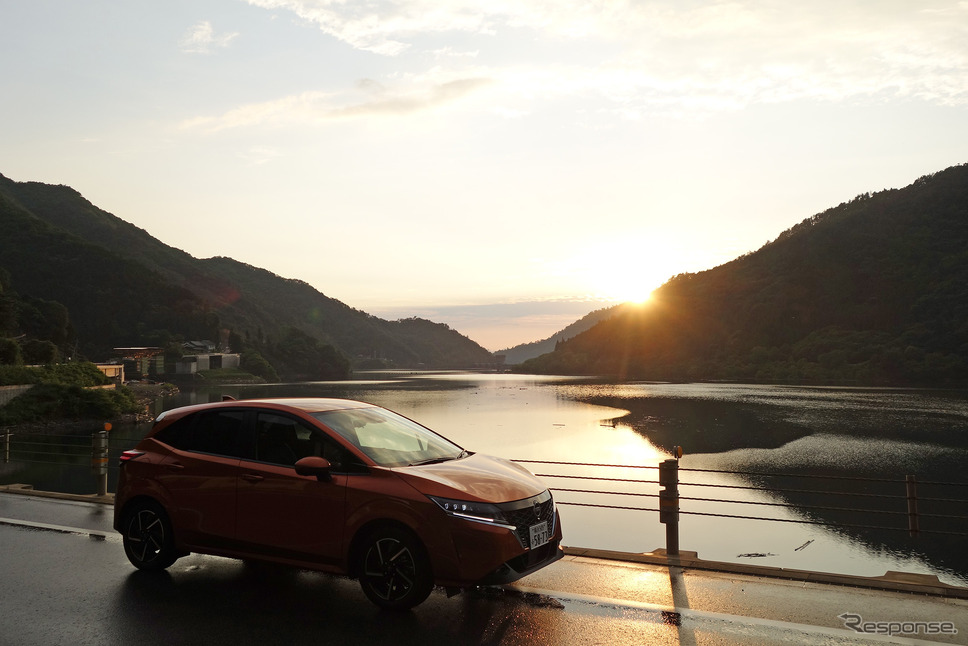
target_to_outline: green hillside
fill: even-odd
[[[105,359],[113,346],[162,345],[173,339],[219,339],[230,334],[235,344],[256,350],[285,375],[304,376],[303,369],[288,370],[293,348],[279,346],[284,342],[305,348],[305,336],[312,340],[316,351],[330,344],[351,362],[402,367],[454,368],[470,367],[490,361],[490,352],[446,326],[427,322],[416,331],[412,323],[384,321],[324,295],[303,281],[285,278],[226,257],[199,259],[154,239],[146,232],[94,206],[72,188],[31,182],[14,182],[0,175],[0,263],[18,296],[60,303],[69,311],[76,351],[88,357]],[[7,329],[7,334],[25,332],[21,329]]]
[[[13,291],[22,300],[40,300],[58,303],[67,308],[74,338],[53,338],[70,356],[72,348],[101,355],[116,346],[135,344],[146,329],[166,328],[180,331],[188,337],[210,336],[217,323],[203,303],[187,290],[166,281],[162,276],[142,265],[52,226],[23,209],[0,191],[0,265],[8,274],[5,295]],[[25,333],[39,335],[39,330],[21,329]]]
[[[907,188],[863,195],[802,222],[756,252],[705,272],[677,275],[656,291],[647,306],[627,309],[559,346],[555,351],[525,363],[521,370],[554,373],[607,374],[629,379],[672,380],[729,380],[789,383],[934,384],[962,384],[968,381],[968,164],[923,177]]]

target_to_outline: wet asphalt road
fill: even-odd
[[[111,506],[0,494],[0,645],[113,644],[414,644],[440,646],[452,644],[566,645],[575,644],[765,644],[968,643],[968,603],[834,587],[692,572],[569,557],[511,587],[469,592],[450,599],[439,589],[420,607],[405,613],[381,612],[367,601],[355,580],[198,555],[182,558],[165,573],[137,572],[125,559],[119,536],[110,529]],[[963,630],[957,635],[915,639],[857,635],[846,629],[836,614],[851,611],[882,619],[893,617],[952,620]]]
[[[193,555],[177,562],[169,571],[158,574],[135,571],[126,561],[118,539],[99,540],[77,535],[0,525],[3,560],[1,571],[2,644],[320,644],[595,644],[650,643],[655,631],[668,630],[659,617],[597,617],[563,611],[558,602],[548,598],[500,593],[464,594],[449,600],[442,591],[435,591],[427,602],[409,613],[380,612],[366,600],[356,581],[281,568],[248,566],[238,561]]]

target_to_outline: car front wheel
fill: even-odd
[[[170,566],[178,557],[174,547],[171,525],[164,510],[155,503],[147,501],[136,503],[126,515],[123,525],[123,544],[126,556],[135,567],[144,570],[161,570]]]
[[[360,582],[365,595],[376,605],[386,609],[405,610],[422,603],[429,595],[433,587],[433,579],[429,559],[419,539],[410,532],[401,528],[387,527],[371,533],[364,542],[358,568]]]

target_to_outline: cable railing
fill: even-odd
[[[667,553],[678,553],[678,524],[681,515],[812,525],[846,529],[904,531],[915,537],[923,534],[968,537],[968,483],[916,479],[914,475],[898,478],[687,468],[682,468],[678,459],[668,459],[657,465],[638,465],[538,460],[514,460],[527,465],[537,465],[534,475],[551,480],[558,505],[659,513],[659,522],[666,526]],[[107,429],[85,434],[24,433],[0,432],[0,463],[40,464],[90,468],[99,495],[105,495],[109,470],[118,469],[118,455],[133,444],[129,437],[111,438]],[[752,494],[763,494],[771,499],[731,499],[724,495],[730,490]],[[855,518],[867,515],[881,519],[880,523],[839,520],[839,515]],[[749,510],[789,510],[793,515],[767,515]],[[943,495],[919,495],[918,488],[943,489]],[[815,485],[781,486],[781,482],[794,479]],[[595,499],[561,499],[559,494]],[[657,505],[649,506],[647,499],[656,499]],[[864,502],[855,506],[844,500]],[[793,496],[810,500],[790,501]],[[958,507],[965,513],[952,513]],[[879,491],[863,490],[875,486]],[[575,473],[576,469],[593,470]],[[831,502],[817,503],[822,498]]]
[[[106,496],[109,469],[118,469],[118,460],[111,461],[112,456],[116,458],[124,450],[130,447],[132,441],[128,438],[119,438],[112,440],[109,433],[111,425],[106,423],[103,429],[88,434],[82,433],[65,434],[61,433],[28,433],[0,432],[0,463],[15,463],[57,466],[68,468],[87,468],[91,469],[96,495]]]
[[[515,460],[526,465],[534,465],[535,475],[549,480],[558,505],[659,513],[659,521],[666,526],[666,552],[678,555],[679,533],[678,524],[681,515],[812,525],[832,528],[907,532],[911,537],[926,534],[954,537],[968,537],[968,500],[963,493],[968,483],[921,480],[912,475],[900,478],[681,468],[678,459],[669,459],[657,465],[628,465],[538,460]],[[774,499],[732,499],[712,492],[729,490],[765,494]],[[640,477],[616,477],[619,470],[652,470],[658,472],[658,478]],[[710,476],[719,479],[769,480],[774,484],[745,484],[725,482],[709,482]],[[745,513],[750,508],[789,510],[792,516]],[[948,488],[942,497],[918,495],[918,487]],[[861,518],[868,515],[882,519],[879,523],[839,520],[839,515]],[[939,513],[924,510],[928,507],[961,507],[965,513]],[[781,486],[780,482],[793,479],[822,484],[818,485]],[[573,500],[571,494],[603,497],[601,501]],[[790,501],[791,497],[815,499],[830,498],[826,503]],[[649,491],[622,489],[619,485],[648,485]],[[659,505],[631,504],[640,499],[656,499]],[[594,468],[596,473],[574,473],[576,468]],[[570,481],[582,481],[582,485],[570,487]],[[882,491],[861,490],[873,486]],[[853,506],[848,500],[866,503]],[[681,495],[680,486],[690,495]],[[659,489],[653,493],[650,488],[657,485]],[[824,489],[823,484],[835,487]]]

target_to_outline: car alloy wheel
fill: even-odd
[[[423,547],[415,536],[409,532],[398,528],[385,528],[370,535],[364,544],[359,569],[361,587],[368,598],[377,605],[384,608],[399,610],[409,609],[424,601],[432,590],[433,582],[429,562]]]
[[[123,543],[126,555],[132,564],[141,570],[157,570],[164,569],[171,565],[177,558],[173,545],[171,527],[166,514],[158,505],[148,502],[138,503],[128,513],[124,524]]]

